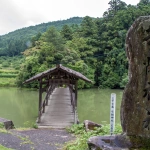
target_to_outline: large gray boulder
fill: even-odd
[[[150,138],[150,84],[150,16],[142,16],[144,17],[139,17],[133,24],[130,28],[127,34],[126,41],[126,51],[128,59],[129,65],[129,81],[124,91],[122,100],[121,109],[121,123],[123,131],[127,136],[138,137],[146,138]]]

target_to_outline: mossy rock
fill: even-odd
[[[137,136],[129,136],[129,138],[132,144],[132,148],[138,148],[142,150],[142,149],[145,150],[143,149],[148,150],[150,149],[150,138],[143,137]]]

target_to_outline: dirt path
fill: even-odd
[[[63,129],[32,129],[30,130],[26,130],[22,131],[16,130],[11,130],[7,133],[4,133],[0,132],[0,144],[6,147],[11,148],[17,150],[61,150],[65,142],[71,141],[72,140],[76,138]]]

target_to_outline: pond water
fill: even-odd
[[[122,97],[123,92],[122,90],[102,89],[90,89],[86,90],[79,90],[78,95],[78,109],[79,119],[81,122],[85,120],[91,120],[98,123],[105,124],[103,123],[109,124],[110,122],[110,99],[111,93],[116,93],[116,114],[115,119],[116,117],[116,123],[120,123],[120,108]]]
[[[38,111],[38,90],[23,89],[11,88],[1,88],[0,91],[0,117],[12,120],[14,123],[16,127],[22,127],[27,122],[35,122],[37,117]],[[120,123],[120,106],[122,94],[123,91],[121,90],[100,89],[88,89],[86,90],[79,90],[78,93],[78,114],[80,122],[84,120],[90,120],[94,121],[98,123],[109,123],[110,107],[110,94],[112,93],[116,93],[117,97],[116,108],[116,123]]]

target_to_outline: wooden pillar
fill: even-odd
[[[73,106],[73,110],[74,112],[74,108],[73,95],[73,89],[71,84],[69,84],[70,94],[71,99],[71,103]]]
[[[42,99],[42,79],[40,79],[39,84],[40,84],[39,87],[39,106],[38,119],[39,124],[41,121],[41,113],[42,113],[40,109],[41,109]]]
[[[42,89],[42,93],[45,92],[46,92],[46,96],[42,104],[41,104],[43,108],[42,114],[43,113],[45,113],[45,107],[47,103],[46,104],[47,100],[47,94],[48,88],[48,84],[43,88]]]
[[[47,91],[46,103],[46,107],[48,104],[48,100],[51,93],[50,94],[52,87],[52,85],[50,85]]]
[[[49,90],[50,86],[47,90],[46,99],[46,106],[48,106],[48,102],[49,94]]]
[[[77,92],[78,88],[78,80],[76,80],[75,83],[75,92],[74,90],[75,94],[75,108],[74,121],[75,124],[79,123],[78,118],[77,108],[77,104],[78,92],[77,94],[78,90]]]
[[[77,102],[78,94],[77,89],[78,91],[78,81],[76,79],[75,86],[75,107],[77,107]]]
[[[42,113],[45,113],[45,109],[46,103],[44,100],[43,105],[43,109]]]

